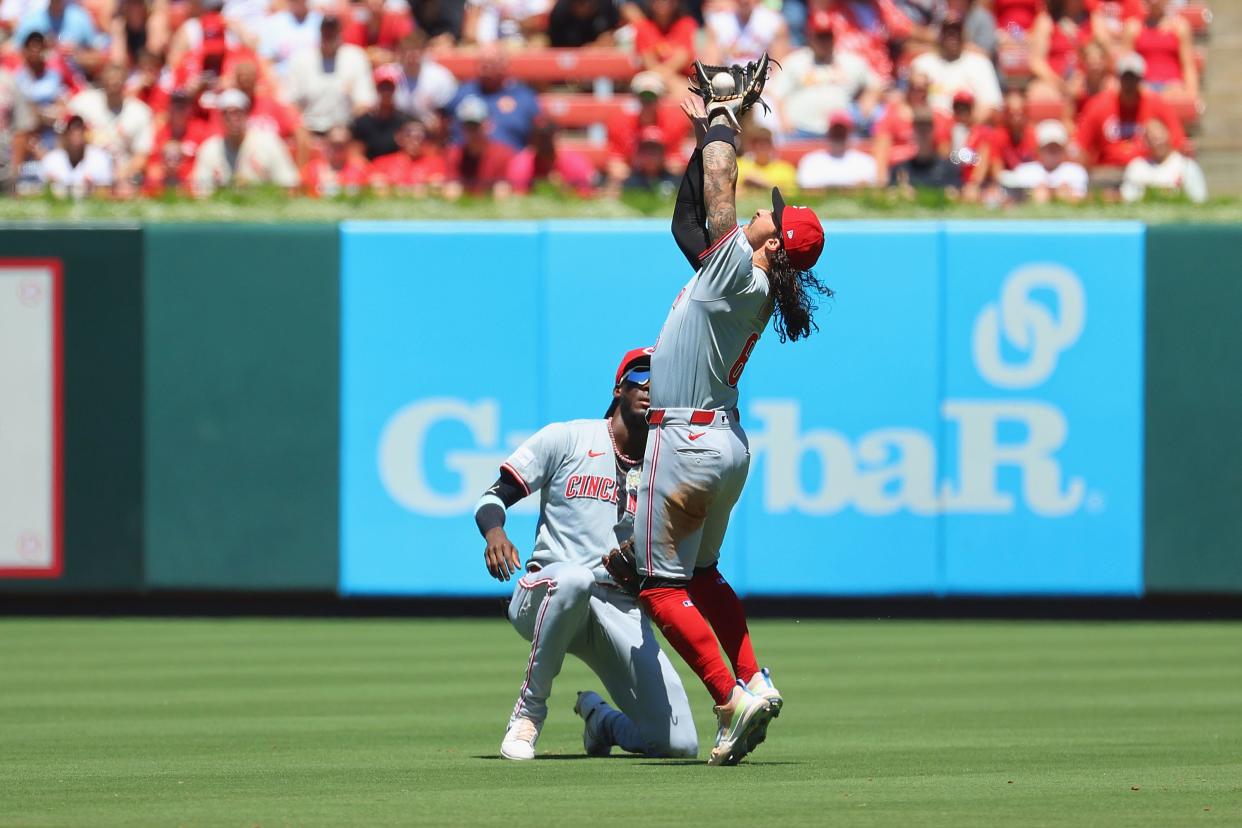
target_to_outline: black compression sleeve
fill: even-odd
[[[709,128],[704,138],[702,146],[705,147],[714,142],[719,141],[730,144],[736,152],[738,145],[738,135],[733,128],[725,124],[715,124]]]
[[[488,502],[479,507],[475,513],[476,526],[484,537],[493,529],[504,525],[506,517],[506,511],[494,502]]]
[[[490,530],[504,525],[506,517],[506,510],[511,507],[526,496],[525,490],[506,472],[502,472],[495,482],[484,494],[485,498],[489,495],[498,499],[504,507],[490,499],[478,507],[475,514],[476,524],[481,534],[485,535]]]
[[[704,202],[702,149],[698,148],[694,152],[686,168],[676,199],[671,228],[676,242],[692,268],[697,271],[700,266],[699,256],[711,245],[706,226],[706,208]]]

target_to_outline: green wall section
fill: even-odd
[[[142,282],[143,268],[142,231],[136,227],[109,226],[89,229],[11,228],[0,231],[0,257],[60,258],[63,269],[64,420],[63,425],[64,569],[59,580],[17,579],[0,582],[6,591],[125,591],[142,585],[142,350]]]
[[[338,562],[339,233],[336,226],[255,226],[149,225],[145,235],[146,269],[146,585],[158,589],[265,589],[336,590]]]
[[[1157,226],[1149,228],[1147,238],[1145,567],[1147,592],[1242,592],[1242,366],[1242,227]]]

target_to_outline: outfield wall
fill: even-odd
[[[661,222],[514,222],[271,226],[154,225],[144,228],[0,230],[0,271],[17,259],[58,259],[63,267],[63,563],[58,573],[0,569],[0,590],[329,590],[351,595],[492,595],[469,511],[511,447],[548,420],[602,415],[619,353],[654,341],[668,305],[690,275]],[[1238,516],[1241,392],[1228,358],[1242,349],[1242,331],[1228,316],[1242,284],[1239,228],[1148,228],[1132,223],[893,222],[831,224],[823,277],[839,294],[818,315],[822,330],[805,343],[782,345],[768,332],[742,378],[742,415],[755,458],[723,554],[733,584],[749,595],[1019,595],[1130,596],[1162,592],[1242,592],[1242,518]],[[535,510],[526,507],[510,519],[513,538],[530,543]]]
[[[1145,579],[1149,592],[1242,592],[1242,369],[1237,365],[1242,351],[1242,330],[1237,311],[1242,305],[1242,227],[1160,226],[1148,230],[1146,405],[1148,424],[1145,443]]]
[[[60,376],[60,397],[49,409],[62,446],[53,467],[22,464],[22,476],[48,480],[40,501],[61,504],[59,524],[40,542],[32,545],[31,538],[43,535],[37,518],[13,513],[0,524],[18,528],[18,536],[0,538],[5,551],[31,549],[44,543],[60,547],[60,565],[48,572],[39,556],[18,551],[0,576],[0,587],[7,591],[134,590],[143,586],[142,469],[143,331],[143,232],[139,227],[113,226],[88,229],[46,228],[0,231],[0,272],[25,268],[32,262],[59,267],[60,299],[53,323],[59,329],[60,349],[45,337],[0,355],[8,366],[23,371],[38,365]],[[21,399],[33,385],[22,389],[0,388],[0,432],[7,432],[15,410],[40,405],[38,400]],[[6,467],[21,462],[11,454],[0,459]],[[0,499],[0,510],[9,511],[12,501]],[[37,313],[42,303],[33,301],[27,309]]]
[[[146,379],[144,476],[146,481],[145,542],[146,586],[158,589],[335,589],[337,570],[337,434],[339,342],[338,233],[320,226],[155,225],[147,229]]]

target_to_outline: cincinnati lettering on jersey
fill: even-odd
[[[566,499],[585,498],[595,499],[612,504],[617,504],[620,490],[614,478],[594,475],[583,475],[575,474],[570,476],[566,482],[565,493]],[[627,511],[634,512],[636,505],[630,497],[627,501]]]

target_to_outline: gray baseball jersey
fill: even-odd
[[[623,474],[619,472],[605,418],[576,420],[547,425],[515,450],[501,466],[521,483],[528,494],[540,492],[540,517],[531,561],[543,566],[558,562],[576,563],[591,569],[599,581],[610,580],[600,562],[601,557],[631,535],[639,480],[639,469]]]
[[[703,265],[677,296],[662,329],[652,356],[651,408],[732,409],[738,404],[737,384],[754,347],[771,317],[773,306],[766,272],[752,264],[753,251],[741,228],[734,228],[700,256]]]

